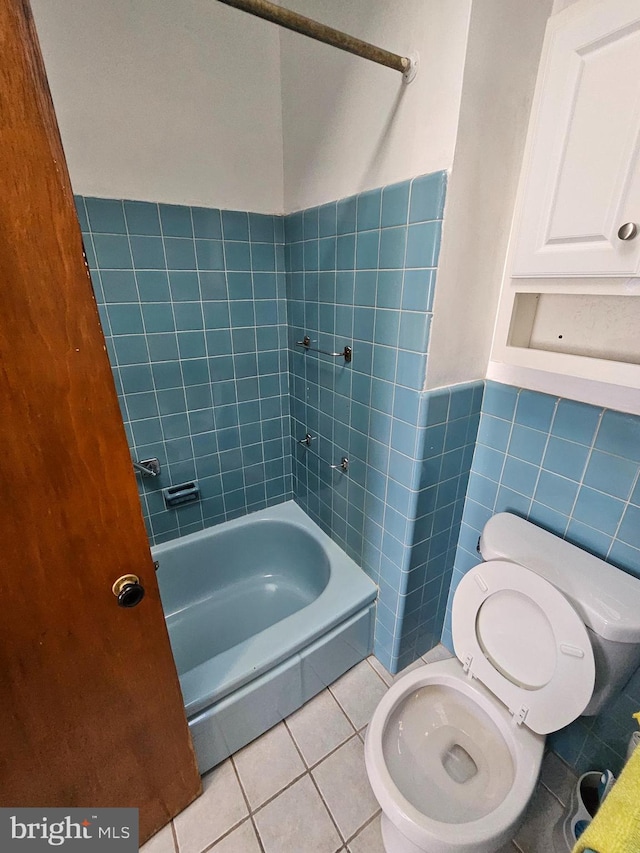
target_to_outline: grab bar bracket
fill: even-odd
[[[334,464],[330,465],[330,469],[339,469],[346,472],[349,468],[349,461],[347,457],[342,457],[340,464]]]
[[[296,341],[296,346],[304,347],[307,351],[316,352],[336,358],[344,358],[345,363],[351,363],[353,352],[351,346],[345,346],[343,350],[339,352],[332,352],[321,349],[311,347],[311,340],[309,336],[305,335],[302,341]]]
[[[303,439],[298,440],[298,444],[305,446],[307,450],[323,462],[325,461],[318,453],[311,448],[311,442],[316,438],[309,433],[307,433]],[[339,464],[328,464],[331,469],[341,470],[345,472],[349,471],[349,461],[347,457],[343,456]]]

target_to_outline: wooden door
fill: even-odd
[[[517,276],[628,276],[640,269],[640,0],[610,0],[606,3],[583,0],[550,20],[540,66],[524,168],[525,184],[512,273]],[[618,230],[627,223],[635,223],[638,233],[635,239],[619,239]]]
[[[200,785],[137,494],[128,448],[81,242],[66,166],[28,0],[0,0],[0,365],[0,787],[0,806],[139,807],[142,842],[197,796]],[[139,574],[147,596],[132,610],[119,607],[111,588],[116,578],[127,573]]]

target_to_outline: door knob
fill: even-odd
[[[119,606],[129,608],[136,606],[144,597],[145,591],[139,580],[138,576],[134,575],[123,575],[115,581],[112,588],[112,592],[117,598]]]
[[[632,240],[637,236],[638,232],[638,227],[636,223],[632,222],[627,222],[620,227],[617,233],[618,238],[625,241]]]

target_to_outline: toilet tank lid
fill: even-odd
[[[640,643],[640,580],[525,520],[506,512],[494,515],[485,525],[480,540],[480,550],[484,560],[505,560],[517,563],[530,569],[549,581],[567,597],[588,627],[604,639],[627,643]]]

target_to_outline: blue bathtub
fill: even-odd
[[[287,716],[371,652],[377,588],[361,569],[291,501],[152,548],[154,559],[159,562],[158,578],[164,610],[200,771],[204,773]]]

